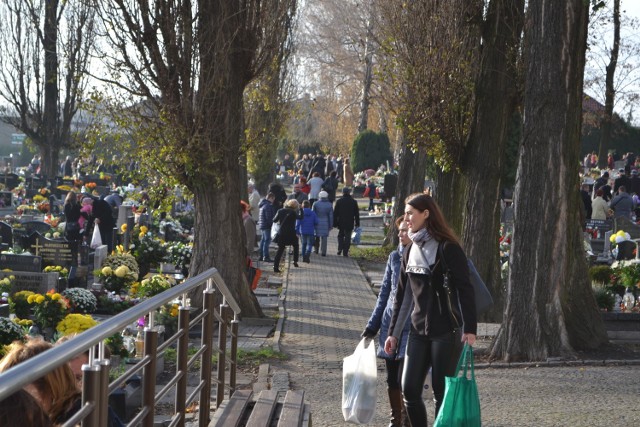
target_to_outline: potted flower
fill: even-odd
[[[63,291],[62,295],[69,300],[71,311],[73,313],[87,314],[96,312],[97,306],[97,298],[91,291],[81,288],[68,288]]]
[[[69,301],[59,293],[52,289],[45,294],[31,294],[26,300],[33,305],[33,313],[37,324],[47,339],[53,338],[53,330],[57,325],[69,312]]]
[[[4,347],[10,344],[15,341],[24,341],[25,334],[23,328],[10,319],[4,317],[0,317],[0,357],[4,355]]]
[[[98,324],[96,320],[91,317],[93,316],[86,314],[72,313],[64,317],[57,325],[56,330],[63,336],[67,335],[76,334],[83,332]]]
[[[28,318],[30,314],[31,308],[31,304],[28,300],[29,296],[34,295],[34,292],[25,290],[14,293],[9,299],[10,311],[15,314],[16,317],[21,318]]]
[[[171,283],[165,276],[157,274],[149,278],[143,279],[139,284],[135,284],[132,288],[132,293],[134,297],[143,298],[150,298],[171,288]]]
[[[62,266],[48,266],[43,269],[43,272],[47,273],[51,273],[56,272],[59,274],[58,281],[58,289],[64,289],[67,287],[69,270]],[[55,235],[57,233],[54,233],[54,237]],[[59,238],[59,234],[57,232],[58,236]]]
[[[118,294],[123,291],[127,291],[130,286],[138,279],[139,271],[136,259],[130,253],[113,253],[106,258],[102,265],[102,268],[94,273],[107,290]]]

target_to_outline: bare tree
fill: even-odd
[[[55,0],[44,1],[32,0],[7,0],[0,5],[0,49],[4,52],[0,57],[0,94],[10,105],[5,110],[2,119],[24,132],[38,148],[42,157],[42,173],[53,177],[59,170],[58,158],[61,149],[73,146],[72,123],[86,86],[86,73],[94,38],[94,10],[89,1],[70,2]]]
[[[588,15],[588,3],[581,0],[569,0],[565,2],[549,2],[542,0],[531,0],[528,5],[524,55],[526,71],[524,105],[524,126],[515,195],[515,222],[511,255],[507,298],[503,322],[492,348],[492,356],[507,361],[530,360],[541,361],[551,357],[572,355],[574,349],[596,348],[608,340],[587,275],[579,216],[578,170],[580,146],[581,110]],[[557,178],[540,180],[540,176]]]
[[[156,164],[168,170],[193,193],[195,204],[195,228],[194,251],[189,274],[194,275],[215,266],[239,300],[244,316],[261,315],[261,310],[247,283],[245,272],[246,253],[239,204],[241,191],[240,170],[243,94],[247,85],[278,57],[280,47],[289,37],[296,6],[295,0],[227,0],[223,1],[157,0],[151,6],[147,0],[99,2],[104,26],[103,35],[116,54],[102,53],[115,74],[108,79],[111,84],[150,103],[156,117],[154,138],[141,142],[142,149],[156,157]],[[196,292],[192,297],[195,303],[202,297]]]

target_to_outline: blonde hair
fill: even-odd
[[[69,366],[65,363],[32,383],[37,391],[38,396],[35,396],[45,409],[52,421],[57,422],[80,396],[75,377]],[[16,341],[9,346],[9,350],[0,362],[0,373],[4,372],[9,369],[17,365],[50,349],[53,345],[41,339],[35,339],[33,338],[24,343]]]
[[[287,208],[295,210],[299,209],[299,204],[297,200],[295,199],[288,199],[284,204],[285,208]]]

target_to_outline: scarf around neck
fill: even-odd
[[[413,241],[408,258],[406,272],[410,273],[428,275],[432,272],[430,266],[434,264],[437,251],[438,243],[425,228],[415,233],[409,232],[409,238]]]

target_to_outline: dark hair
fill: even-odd
[[[421,193],[416,193],[409,196],[405,199],[405,204],[409,205],[421,212],[428,210],[429,214],[426,221],[426,230],[438,241],[451,241],[459,244],[459,239],[448,224],[442,212],[436,202],[431,196]]]
[[[69,191],[66,196],[65,199],[64,204],[70,204],[74,205],[78,203],[76,193],[73,191]]]
[[[29,393],[22,388],[0,401],[0,425],[4,426],[15,425],[18,416],[21,420],[20,425],[27,425],[31,427],[48,427],[53,425],[47,414],[42,408],[36,399]]]
[[[332,177],[336,177],[337,175],[337,171],[333,170],[335,171],[331,171],[330,176]]]
[[[310,202],[309,200],[305,200],[302,202],[302,206],[305,208],[309,208],[311,205],[310,206]]]
[[[266,199],[271,199],[271,198],[275,199],[276,196],[275,195],[273,192],[268,192],[266,196]]]
[[[401,216],[397,218],[395,222],[397,228],[399,229],[399,228],[403,221],[404,223],[404,216]]]
[[[598,197],[602,197],[604,195],[604,191],[602,189],[598,189],[596,192],[596,196]]]

